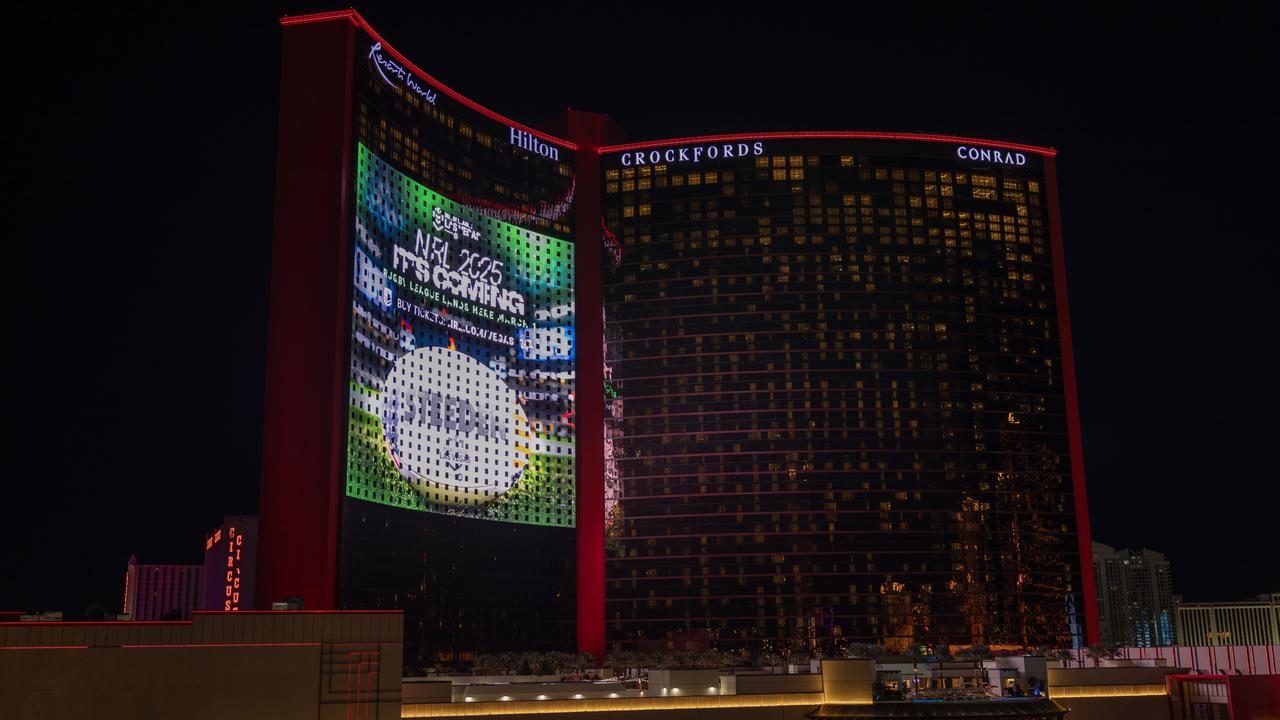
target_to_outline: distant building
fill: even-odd
[[[65,614],[61,611],[44,611],[39,613],[24,613],[20,614],[16,617],[12,617],[11,614],[4,614],[2,621],[41,622],[62,622]]]
[[[142,564],[137,562],[136,556],[131,556],[127,569],[123,613],[135,620],[189,620],[193,610],[197,609],[201,594],[202,580],[202,567],[198,565],[176,565]]]
[[[1095,541],[1092,545],[1101,638],[1104,643],[1135,647],[1151,647],[1173,645],[1176,635],[1174,625],[1175,606],[1169,562],[1162,554],[1146,549],[1136,552],[1126,549],[1119,550]]]
[[[1246,645],[1280,645],[1280,593],[1260,594],[1253,600],[1239,602],[1197,603],[1180,604],[1177,608],[1177,637],[1179,645],[1195,646]]]
[[[258,518],[253,516],[227,516],[221,526],[206,536],[203,572],[203,593],[201,609],[209,611],[238,611],[242,609],[253,609],[258,531]]]

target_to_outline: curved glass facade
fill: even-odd
[[[608,534],[606,629],[612,647],[768,646],[797,648],[879,641],[893,648],[970,643],[1068,646],[1083,640],[1082,582],[1044,162],[1041,155],[936,142],[859,139],[746,139],[604,152],[605,225],[619,252],[604,281],[613,412],[609,425],[617,478]]]
[[[354,32],[352,282],[339,603],[346,608],[394,608],[406,611],[406,641],[413,663],[467,663],[475,652],[511,649],[571,649],[574,587],[574,287],[573,246],[574,154],[476,111],[410,70],[375,37]]]

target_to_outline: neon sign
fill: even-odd
[[[1027,161],[1026,155],[1020,152],[1011,152],[988,148],[981,148],[961,145],[957,147],[956,153],[957,157],[963,160],[978,161],[985,161],[1017,166],[1025,165]]]
[[[241,583],[242,577],[241,554],[244,538],[243,533],[237,533],[237,527],[233,526],[228,529],[227,537],[227,545],[226,568],[224,579],[224,591],[225,597],[223,611],[237,611],[241,609]],[[220,529],[217,534],[220,535]]]
[[[438,93],[423,85],[417,79],[406,67],[383,55],[381,43],[376,41],[371,47],[368,57],[373,63],[379,74],[386,83],[394,87],[398,85],[388,75],[396,78],[404,85],[405,89],[420,97],[432,105],[436,104]]]
[[[553,160],[559,161],[558,148],[542,141],[530,133],[510,127],[510,143],[516,146]]]
[[[726,159],[761,156],[764,152],[764,142],[756,141],[752,143],[721,143],[681,147],[623,152],[620,161],[623,166],[630,166],[683,163],[687,162],[698,163],[707,160]]]

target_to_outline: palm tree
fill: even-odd
[[[1118,653],[1118,648],[1112,645],[1105,643],[1097,643],[1087,647],[1085,652],[1094,662],[1095,667],[1098,667],[1100,659],[1113,659]]]
[[[994,656],[988,645],[974,644],[964,649],[961,653],[962,656],[972,661],[975,666],[975,685],[978,687],[983,687],[987,684],[983,677],[985,669],[984,662]]]
[[[764,667],[768,667],[772,670],[773,667],[782,665],[785,659],[778,653],[769,651],[762,653],[759,657],[759,664]]]
[[[589,653],[583,652],[573,656],[572,664],[576,672],[581,673],[585,673],[585,669],[596,666],[594,656]]]
[[[911,657],[913,666],[913,675],[911,685],[912,694],[917,694],[919,689],[918,678],[919,680],[918,664],[919,660],[927,657],[927,652],[920,644],[914,643],[908,647],[908,655]]]
[[[850,658],[875,659],[889,654],[887,650],[883,645],[870,643],[851,643],[845,649],[844,656]]]
[[[1075,661],[1075,654],[1071,649],[1063,648],[1057,648],[1055,649],[1040,649],[1038,654],[1042,654],[1047,660],[1052,660],[1064,663]]]

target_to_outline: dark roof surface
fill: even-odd
[[[1020,718],[1057,720],[1065,716],[1067,710],[1049,698],[1032,699],[998,699],[979,701],[878,702],[871,704],[850,704],[826,703],[806,716],[815,720],[857,720],[887,718]]]

